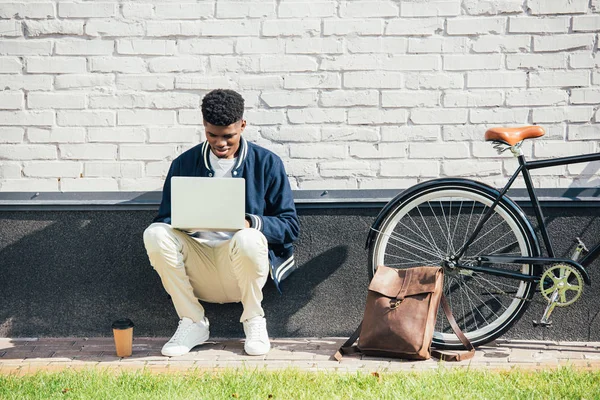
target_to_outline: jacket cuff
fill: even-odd
[[[257,216],[257,215],[245,213],[246,219],[250,221],[250,228],[253,228],[262,231],[263,223],[261,217]]]

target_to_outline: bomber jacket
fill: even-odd
[[[269,150],[247,141],[242,136],[236,163],[231,172],[233,178],[245,178],[246,197],[245,202],[246,216],[250,223],[250,227],[257,229],[265,235],[269,248],[270,274],[277,288],[281,292],[280,283],[297,268],[293,253],[293,242],[297,240],[299,232],[299,223],[289,182],[281,159]],[[172,162],[163,187],[162,199],[155,222],[171,223],[171,188],[170,181],[172,176],[192,176],[211,177],[215,175],[209,158],[210,146],[206,140],[183,153]]]

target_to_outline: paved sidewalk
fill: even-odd
[[[86,369],[93,368],[119,370],[147,370],[155,372],[175,372],[197,370],[217,370],[225,368],[254,368],[271,370],[293,368],[311,371],[331,371],[352,372],[360,370],[365,372],[406,370],[411,371],[436,369],[441,365],[452,368],[507,369],[515,367],[540,369],[553,368],[564,365],[586,368],[600,368],[600,342],[557,342],[510,340],[499,340],[489,345],[480,347],[472,360],[452,363],[443,363],[433,359],[425,361],[411,361],[370,357],[357,355],[345,356],[340,363],[330,358],[345,338],[308,338],[276,339],[272,340],[272,350],[265,356],[255,357],[244,354],[242,340],[215,340],[198,347],[185,356],[169,358],[161,355],[159,350],[168,338],[134,338],[133,356],[126,358],[116,357],[112,338],[0,338],[0,374],[26,374],[41,370],[52,371],[67,369]]]

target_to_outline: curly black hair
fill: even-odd
[[[244,108],[244,99],[240,94],[232,90],[226,89],[215,89],[205,95],[202,101],[201,110],[205,121],[213,125],[220,126],[227,126],[242,120]]]

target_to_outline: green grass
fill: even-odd
[[[600,371],[588,371],[566,368],[544,371],[515,370],[500,372],[465,370],[448,370],[441,368],[433,371],[412,373],[315,373],[291,369],[277,372],[269,372],[262,370],[228,370],[221,372],[195,372],[163,374],[152,374],[148,372],[125,372],[119,373],[95,370],[81,371],[68,371],[20,376],[0,376],[0,399],[222,399],[437,399],[600,399]]]

